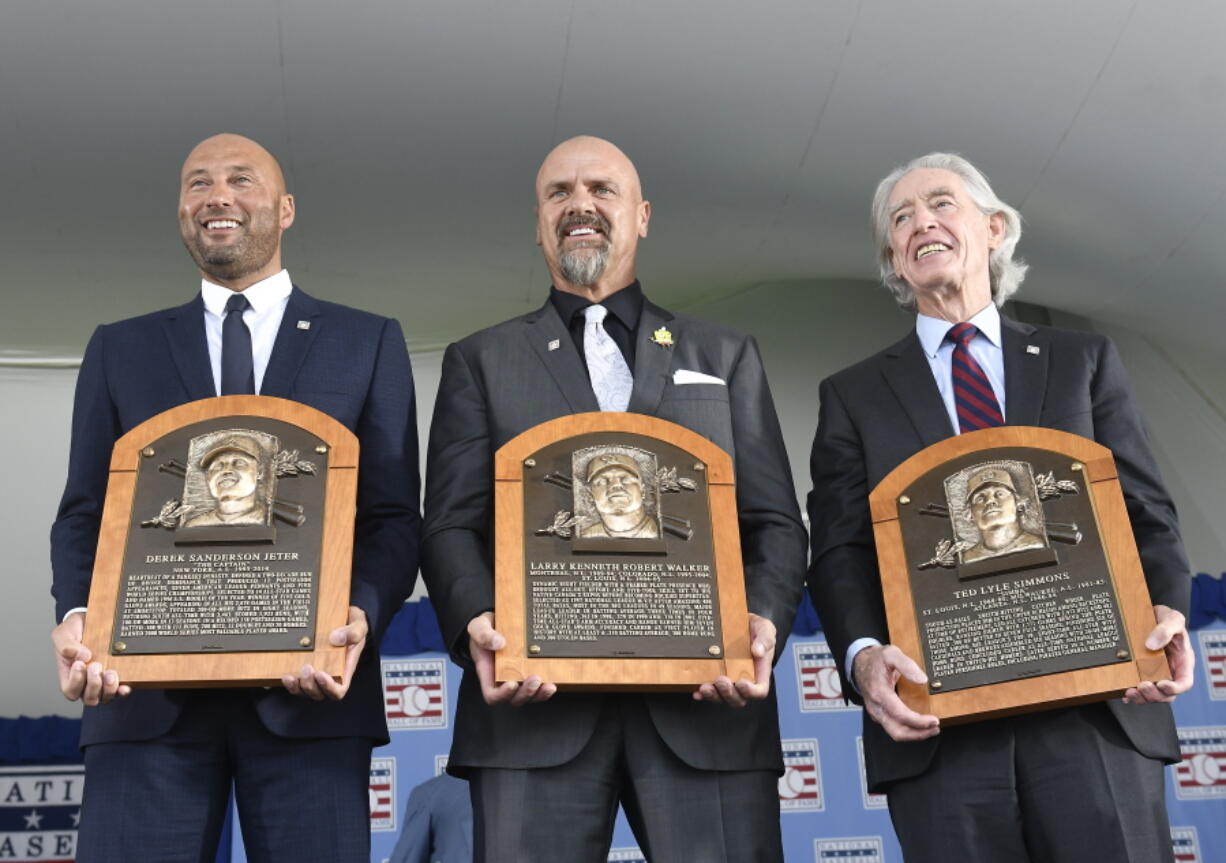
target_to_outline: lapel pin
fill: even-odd
[[[549,351],[555,351],[560,349],[560,345],[561,343],[559,339],[554,339],[549,341],[547,346]]]
[[[658,345],[665,347],[672,347],[674,344],[673,336],[667,328],[661,327],[652,333],[651,341]]]
[[[311,325],[309,320],[299,320],[297,323],[297,328],[301,330],[309,330]]]
[[[1026,352],[1031,355],[1040,355],[1040,347],[1036,345],[1028,345],[1026,348]]]

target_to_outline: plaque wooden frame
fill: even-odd
[[[754,679],[736,506],[735,475],[731,457],[714,443],[689,429],[665,420],[635,413],[591,412],[566,416],[537,425],[507,442],[495,455],[495,616],[497,628],[508,643],[495,654],[495,680],[522,680],[534,674],[564,689],[622,691],[666,690],[687,691],[724,674],[732,679]],[[704,464],[711,524],[732,525],[732,529],[712,530],[713,552],[723,643],[720,658],[546,658],[529,655],[526,637],[526,603],[523,495],[525,460],[545,446],[561,440],[596,432],[624,432],[660,439],[688,451]]]
[[[337,420],[307,405],[271,396],[232,395],[193,401],[160,413],[128,431],[114,446],[85,623],[84,642],[106,669],[114,669],[122,682],[137,688],[279,686],[284,673],[295,673],[306,663],[341,681],[346,649],[329,644],[328,633],[347,622],[349,600],[359,447],[356,436]],[[325,441],[328,450],[327,479],[313,646],[311,650],[123,655],[115,649],[113,634],[125,552],[131,526],[141,518],[133,508],[139,465],[151,443],[189,424],[232,417],[255,416],[290,423]]]
[[[1130,651],[1129,661],[943,692],[930,692],[928,687],[899,679],[898,693],[907,706],[919,713],[935,715],[948,725],[1108,699],[1120,695],[1141,681],[1171,678],[1164,652],[1147,650],[1144,642],[1156,622],[1111,451],[1094,441],[1062,431],[1026,426],[1006,426],[967,433],[946,439],[919,452],[890,472],[870,494],[870,505],[891,642],[924,667],[924,659],[912,591],[912,568],[905,559],[899,507],[912,503],[902,495],[919,478],[960,456],[1002,448],[1035,448],[1068,456],[1071,468],[1084,477]]]

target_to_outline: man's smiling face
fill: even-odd
[[[537,175],[537,243],[541,246],[554,283],[561,289],[571,286],[589,288],[607,276],[608,287],[616,291],[634,280],[634,262],[638,239],[646,236],[650,205],[642,200],[638,177],[631,162],[614,145],[600,139],[583,137],[569,140],[550,153]]]
[[[221,284],[244,280],[242,287],[280,271],[280,233],[293,222],[293,198],[285,193],[281,172],[274,159],[259,145],[240,136],[225,134],[206,139],[189,154],[182,171],[178,216],[183,242],[202,273]]]
[[[987,215],[980,210],[967,191],[961,177],[945,169],[921,168],[905,174],[894,186],[889,201],[891,259],[897,276],[912,287],[922,312],[926,297],[943,291],[960,293],[967,297],[983,297],[985,304],[991,295],[989,265],[989,252],[999,246],[1004,236],[1004,220],[999,214]]]

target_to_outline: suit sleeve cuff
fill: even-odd
[[[68,619],[72,615],[76,613],[80,613],[84,615],[87,611],[87,607],[81,606],[69,609],[62,617],[60,622],[62,623]]]
[[[869,637],[863,637],[853,641],[846,651],[844,669],[845,667],[845,677],[858,694],[860,691],[855,680],[853,672],[854,666],[854,661],[859,652],[869,647],[881,646],[881,642],[875,638]]]

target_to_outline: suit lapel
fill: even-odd
[[[1033,326],[1002,317],[1002,344],[1005,374],[1005,400],[1006,420],[1009,425],[1038,426],[1047,382],[1050,352],[1050,346],[1045,336]]]
[[[549,301],[525,324],[525,337],[553,379],[567,402],[572,413],[600,411],[599,405],[585,371],[584,361],[576,349],[572,336]]]
[[[289,297],[262,382],[259,394],[287,398],[291,397],[295,378],[310,347],[324,323],[318,302],[304,293],[295,286]],[[304,321],[309,325],[304,329],[298,325]]]
[[[903,407],[925,447],[943,440],[954,434],[946,408],[917,335],[913,332],[887,351],[887,360],[883,372],[888,384]]]
[[[671,313],[644,299],[637,330],[637,345],[635,351],[634,385],[627,411],[649,415],[654,415],[661,400],[673,358],[674,347],[658,345],[652,341],[652,334],[674,318]]]
[[[169,311],[163,322],[163,327],[174,363],[187,392],[189,400],[194,400],[212,397],[217,395],[208,348],[204,322],[204,306],[202,296],[198,295],[191,302]]]

